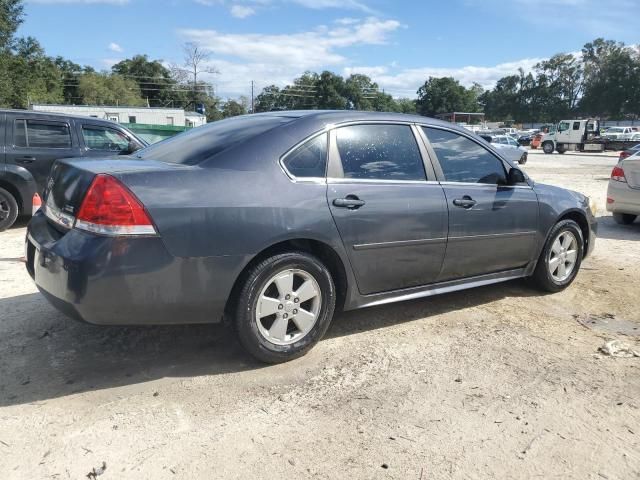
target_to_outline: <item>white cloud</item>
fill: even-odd
[[[52,5],[61,4],[97,4],[120,5],[125,5],[131,2],[128,0],[27,0],[27,3],[38,4]]]
[[[296,72],[326,66],[340,64],[347,60],[336,50],[357,45],[380,45],[386,43],[388,34],[400,28],[401,24],[394,20],[382,20],[371,17],[353,25],[330,28],[323,25],[312,31],[299,33],[275,35],[267,34],[231,34],[208,30],[186,29],[178,32],[189,40],[197,43],[214,54],[239,58],[248,62],[271,63],[286,66]]]
[[[492,88],[498,79],[516,73],[520,67],[529,72],[542,58],[526,58],[496,65],[469,65],[456,68],[445,68],[427,65],[419,67],[403,68],[395,62],[385,65],[373,65],[353,66],[343,49],[360,46],[383,45],[389,43],[389,36],[403,26],[399,22],[370,17],[365,19],[342,19],[329,26],[321,26],[307,32],[276,35],[251,33],[247,34],[224,33],[211,30],[186,29],[179,32],[186,40],[196,42],[214,55],[210,65],[216,67],[221,73],[208,79],[216,84],[219,94],[226,96],[246,94],[252,79],[258,81],[258,90],[270,84],[284,86],[307,70],[314,71],[331,70],[347,76],[353,73],[361,73],[369,76],[379,84],[380,88],[397,97],[415,97],[417,90],[429,76],[451,76],[470,87],[475,81],[485,88]]]
[[[255,8],[243,5],[233,5],[230,11],[231,15],[237,18],[245,18],[252,15],[256,14]]]
[[[108,48],[110,51],[118,53],[123,52],[123,48],[118,44],[114,42],[111,42],[108,46]]]
[[[243,18],[256,13],[259,8],[281,4],[295,4],[307,8],[317,10],[329,9],[354,10],[366,13],[370,15],[377,13],[373,9],[366,5],[365,1],[359,0],[192,0],[196,3],[207,6],[230,6],[230,12],[234,17]]]

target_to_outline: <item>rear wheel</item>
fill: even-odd
[[[19,212],[19,208],[16,200],[12,194],[3,188],[0,188],[0,232],[10,228],[14,224]]]
[[[613,216],[615,222],[622,225],[627,225],[631,224],[636,220],[637,216],[638,215],[626,214],[618,213],[614,213]]]
[[[565,289],[573,282],[579,270],[583,256],[584,243],[581,229],[574,220],[565,220],[558,223],[552,230],[540,256],[532,280],[538,288],[550,292],[557,292]]]
[[[554,150],[554,144],[551,142],[545,142],[543,145],[543,150],[545,154],[552,154]]]
[[[565,145],[561,144],[557,146],[557,151],[559,154],[563,154],[567,151],[567,147]]]
[[[261,262],[251,269],[238,296],[236,308],[235,325],[240,340],[245,349],[258,360],[268,363],[280,363],[300,357],[309,351],[324,335],[332,319],[335,307],[336,295],[334,283],[328,270],[316,257],[302,252],[292,252],[273,256]]]

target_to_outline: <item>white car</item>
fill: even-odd
[[[613,218],[617,223],[626,225],[634,222],[640,213],[640,153],[637,153],[620,161],[613,169],[608,187],[606,206],[607,210],[613,213]]]
[[[626,140],[630,140],[633,135],[637,133],[632,127],[610,127],[603,135],[604,137],[613,140],[618,140],[622,141]]]
[[[491,144],[496,148],[500,150],[511,160],[522,165],[526,163],[528,154],[527,150],[520,146],[516,140],[509,135],[493,135],[491,138]]]

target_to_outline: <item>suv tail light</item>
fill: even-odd
[[[76,228],[104,235],[116,236],[121,235],[156,235],[157,233],[150,218],[143,205],[129,189],[114,177],[104,174],[99,174],[94,179],[86,193],[75,222]]]
[[[615,166],[611,174],[611,179],[615,181],[622,182],[626,183],[627,182],[623,168],[619,166]]]

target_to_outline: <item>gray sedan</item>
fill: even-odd
[[[102,325],[232,322],[245,349],[264,362],[281,362],[301,356],[325,335],[336,308],[349,310],[439,294],[526,277],[543,290],[557,292],[573,283],[584,257],[594,248],[596,224],[590,200],[582,194],[536,183],[484,141],[458,126],[423,117],[381,113],[304,111],[268,113],[234,118],[200,127],[123,158],[58,161],[49,178],[42,208],[29,223],[26,246],[28,271],[43,294],[58,308],[76,318]]]

